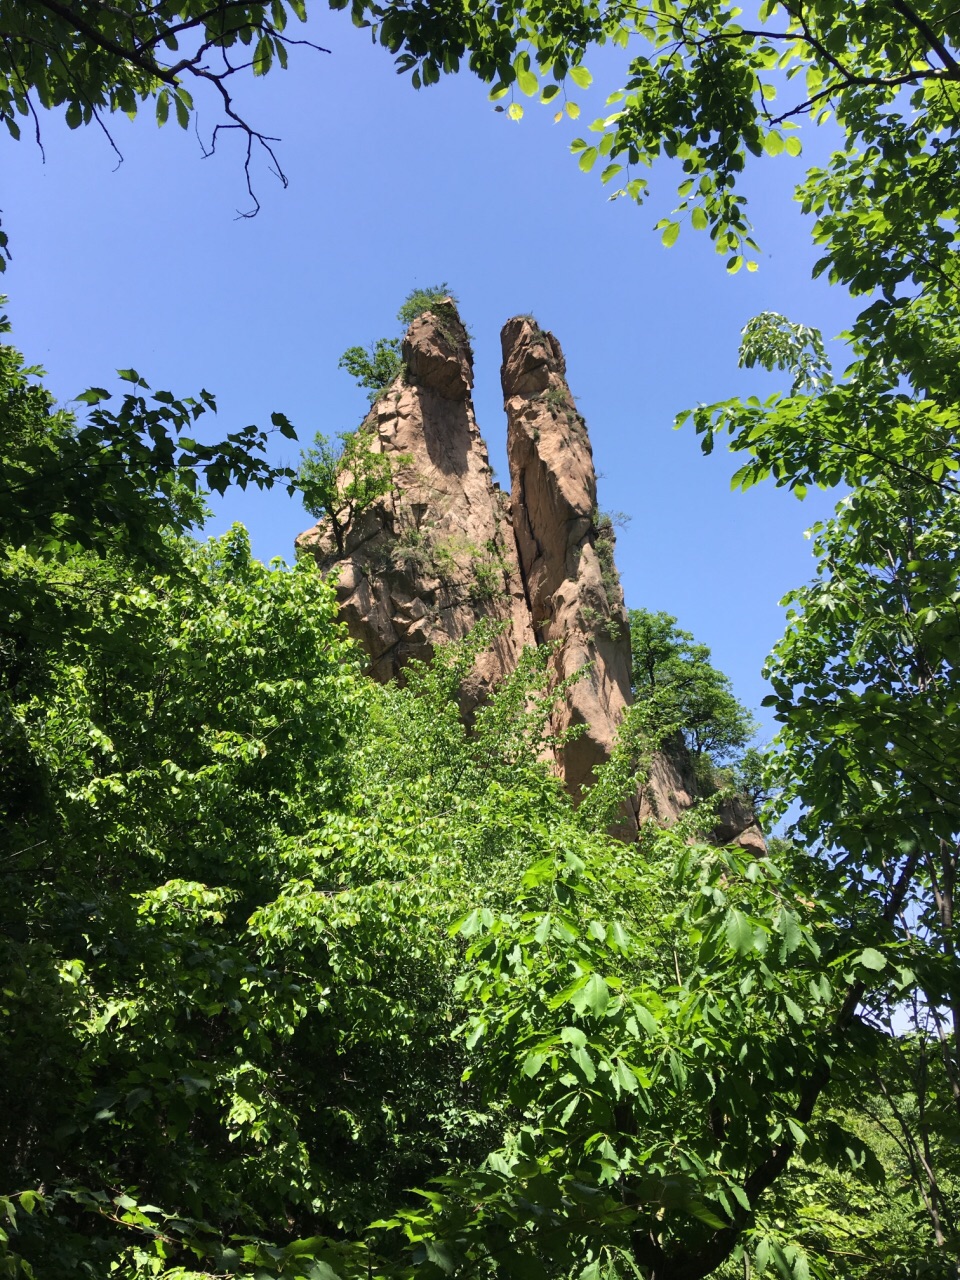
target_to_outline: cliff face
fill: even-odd
[[[505,625],[499,638],[480,657],[461,690],[461,706],[467,714],[516,666],[525,645],[556,645],[551,661],[559,681],[583,673],[568,689],[555,718],[555,731],[581,725],[581,734],[563,746],[556,766],[575,797],[610,753],[631,694],[629,624],[615,563],[613,524],[596,510],[596,479],[589,437],[566,381],[564,357],[558,341],[527,316],[508,320],[501,334],[511,487],[509,501],[493,482],[486,446],[477,428],[471,397],[473,370],[468,338],[451,302],[421,315],[410,327],[401,347],[405,370],[372,407],[362,425],[373,451],[392,455],[396,489],[370,506],[346,533],[342,556],[322,522],[298,537],[297,547],[313,552],[324,571],[336,570],[339,607],[350,631],[370,656],[370,674],[383,682],[399,675],[410,659],[429,660],[438,645],[464,637],[482,618]],[[638,819],[653,815],[670,822],[694,802],[697,787],[680,751],[656,754],[645,783],[625,806],[617,832],[628,840],[636,835]],[[762,846],[761,834],[742,836],[751,816],[729,805],[720,818],[724,837]]]
[[[370,673],[381,682],[397,676],[409,659],[429,660],[438,644],[462,638],[483,618],[509,624],[488,652],[481,654],[462,691],[462,706],[469,712],[516,663],[524,646],[535,643],[517,558],[507,499],[493,484],[487,449],[477,427],[470,393],[474,377],[468,337],[452,306],[444,306],[413,321],[401,347],[406,370],[369,411],[360,429],[370,434],[372,450],[393,455],[397,483],[394,491],[370,507],[346,533],[344,557],[339,556],[329,531],[321,523],[298,537],[297,547],[311,550],[325,571],[338,569],[337,592],[342,615],[350,631],[370,656]]]
[[[553,661],[560,680],[586,668],[586,674],[568,689],[562,718],[566,725],[586,726],[581,735],[562,747],[562,767],[566,783],[575,796],[590,781],[593,769],[608,758],[620,720],[630,700],[630,650],[627,617],[613,555],[613,530],[609,520],[602,521],[596,506],[596,479],[588,433],[565,380],[565,362],[558,341],[526,317],[509,320],[501,334],[503,357],[501,376],[507,416],[513,523],[532,621],[539,642],[559,645]]]

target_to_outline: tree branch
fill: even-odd
[[[56,0],[32,0],[33,3],[62,19],[69,26],[93,42],[96,46],[122,60],[131,63],[143,71],[166,83],[176,84],[175,75],[158,65],[152,58],[146,58],[136,49],[129,49],[104,35],[85,21],[72,9]]]
[[[941,40],[926,21],[919,15],[903,0],[890,0],[892,7],[924,36],[927,41],[946,67],[957,76],[960,76],[960,65]]]

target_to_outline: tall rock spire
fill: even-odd
[[[496,682],[516,665],[523,647],[534,642],[506,499],[494,485],[487,450],[476,423],[471,396],[473,369],[469,338],[452,302],[441,303],[412,322],[401,345],[405,369],[371,408],[360,429],[371,436],[371,450],[388,454],[395,460],[396,488],[365,511],[347,534],[342,558],[323,522],[298,537],[297,547],[311,550],[325,570],[337,570],[336,588],[342,617],[370,657],[370,673],[381,682],[397,676],[410,658],[429,660],[438,644],[464,637],[482,618],[508,624],[487,652],[481,654],[461,693],[465,711],[487,696]]]
[[[566,693],[565,726],[583,726],[581,733],[562,748],[562,769],[568,787],[575,796],[592,780],[593,769],[609,757],[620,721],[631,698],[630,647],[627,616],[613,554],[614,538],[612,522],[597,511],[596,478],[589,438],[566,381],[564,357],[558,341],[528,317],[516,317],[506,323],[501,334],[503,357],[501,376],[507,416],[507,442],[512,488],[511,503],[522,572],[538,641],[558,644],[553,661],[560,679],[583,673]]]

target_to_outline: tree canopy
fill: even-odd
[[[652,709],[659,724],[672,726],[683,735],[686,745],[693,755],[720,764],[741,753],[757,729],[752,716],[733,694],[729,679],[712,665],[710,648],[696,642],[692,634],[678,627],[676,618],[661,612],[636,609],[629,611],[633,689],[635,698]]]

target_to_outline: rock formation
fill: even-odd
[[[353,635],[370,656],[370,673],[381,682],[397,676],[410,659],[429,660],[438,644],[464,637],[482,618],[509,624],[478,661],[462,692],[462,705],[468,713],[516,663],[524,646],[536,643],[520,573],[506,496],[493,484],[487,449],[477,427],[472,402],[472,356],[466,332],[451,303],[413,321],[401,346],[405,370],[372,407],[360,429],[371,435],[371,449],[389,454],[395,461],[396,488],[368,509],[346,533],[344,557],[339,556],[328,529],[321,523],[297,538],[298,549],[310,548],[325,570],[337,569],[337,592],[341,613]]]
[[[461,707],[467,715],[516,665],[524,646],[550,643],[558,683],[580,673],[567,687],[553,727],[559,733],[575,725],[580,731],[561,747],[557,767],[575,797],[609,755],[632,692],[628,620],[615,564],[613,523],[597,511],[596,479],[587,429],[566,383],[564,358],[558,341],[527,316],[510,319],[501,333],[511,487],[509,501],[493,482],[487,450],[476,423],[471,397],[473,370],[469,339],[450,299],[413,321],[402,343],[403,372],[375,403],[361,426],[372,451],[392,457],[396,487],[361,513],[344,535],[342,555],[324,522],[298,537],[297,548],[312,551],[325,571],[335,571],[339,607],[350,631],[370,656],[370,674],[382,681],[397,677],[410,659],[429,660],[438,645],[464,637],[482,618],[503,625],[491,648],[481,654],[461,690]],[[624,810],[617,834],[629,839],[636,835],[638,819],[653,814],[669,822],[694,803],[697,786],[681,745],[654,757],[645,784]],[[762,837],[744,808],[731,803],[721,812],[717,835],[762,847]]]
[[[562,748],[562,769],[567,785],[575,796],[590,781],[593,769],[609,757],[618,725],[630,700],[630,648],[627,616],[613,556],[614,535],[611,521],[602,519],[597,510],[596,479],[589,438],[565,379],[565,363],[558,341],[526,316],[508,321],[501,334],[503,361],[501,373],[508,427],[507,443],[512,485],[512,514],[524,584],[537,641],[560,645],[553,661],[561,681],[586,668],[586,673],[566,691],[564,724],[584,726],[582,733]]]

